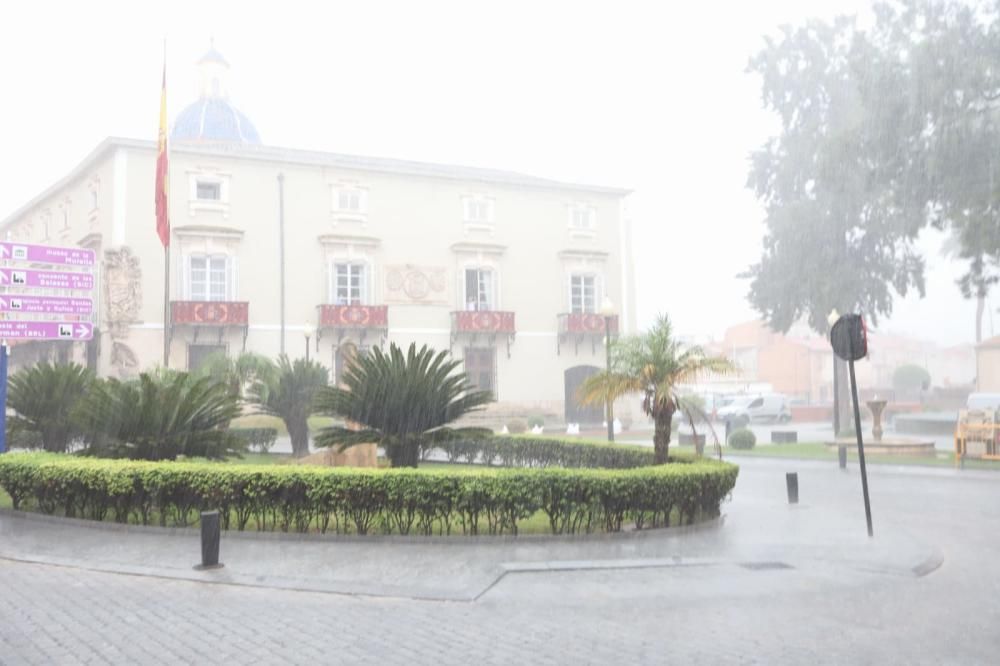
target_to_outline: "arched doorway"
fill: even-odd
[[[599,424],[604,421],[604,404],[584,405],[580,404],[577,395],[579,388],[587,378],[601,371],[599,367],[582,365],[569,368],[564,372],[565,396],[565,418],[567,423],[577,423],[586,425]]]

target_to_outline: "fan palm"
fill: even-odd
[[[227,385],[232,393],[241,400],[250,398],[250,391],[256,386],[266,387],[273,383],[277,373],[277,369],[273,361],[265,356],[251,352],[244,352],[234,358],[220,352],[209,357],[199,371],[200,376],[208,376]]]
[[[220,459],[240,451],[244,445],[243,440],[227,431],[228,424],[239,412],[238,402],[227,386],[207,377],[199,378],[182,372],[170,377],[159,378],[143,372],[137,380],[123,381],[112,379],[97,383],[82,405],[90,444],[88,453],[104,456],[154,460],[171,460],[180,455]]]
[[[28,432],[38,433],[45,451],[65,452],[72,441],[82,433],[79,422],[78,406],[82,397],[87,395],[95,380],[94,373],[79,364],[52,365],[46,362],[18,371],[9,379],[8,406],[16,413],[8,420],[11,433]]]
[[[685,401],[678,391],[679,385],[694,381],[698,376],[707,373],[729,372],[733,367],[726,358],[709,356],[699,346],[685,347],[673,336],[672,326],[667,315],[661,315],[650,330],[642,334],[621,339],[614,344],[610,371],[603,371],[588,378],[580,388],[579,397],[586,404],[601,404],[632,393],[642,394],[642,410],[654,421],[654,462],[663,465],[668,459],[672,418],[680,408],[693,422],[692,416],[698,415],[692,403]]]
[[[391,344],[387,354],[377,347],[368,355],[355,359],[342,375],[345,388],[327,387],[318,392],[315,403],[317,412],[340,417],[362,426],[359,430],[342,427],[328,427],[319,432],[316,438],[318,446],[337,446],[342,450],[355,444],[377,442],[383,447],[393,467],[416,467],[423,447],[451,438],[491,436],[492,431],[482,428],[448,428],[447,424],[491,401],[493,396],[487,391],[477,390],[468,380],[465,373],[455,372],[461,361],[450,359],[447,351],[436,352],[425,345],[418,350],[413,343],[405,354],[397,345]]]
[[[309,454],[309,442],[308,419],[311,413],[315,393],[328,384],[328,370],[317,362],[298,359],[291,363],[286,355],[281,355],[279,359],[275,372],[254,385],[250,390],[251,400],[264,413],[279,417],[285,422],[290,438],[294,457],[301,457]]]

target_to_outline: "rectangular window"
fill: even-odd
[[[488,391],[492,394],[494,400],[497,400],[496,379],[496,356],[494,348],[466,348],[464,352],[464,369],[470,383],[478,389]]]
[[[489,269],[465,269],[465,309],[471,311],[490,311],[495,309],[495,299],[493,271]]]
[[[472,196],[463,197],[463,216],[464,222],[474,224],[491,224],[493,221],[493,200],[486,197]]]
[[[354,263],[335,263],[333,271],[333,282],[331,291],[333,305],[364,305],[366,300],[366,273],[364,264]]]
[[[592,275],[571,275],[570,304],[572,313],[595,313],[597,310],[597,297],[596,278]]]
[[[227,301],[231,292],[229,274],[229,262],[227,258],[222,256],[196,256],[190,258],[190,269],[189,280],[191,300],[200,301]]]
[[[576,205],[570,207],[570,213],[569,224],[571,229],[580,230],[593,230],[596,225],[596,212],[594,207],[585,205]]]
[[[196,199],[203,201],[221,201],[221,184],[217,182],[198,181],[196,187]]]
[[[338,192],[338,207],[339,211],[356,212],[361,212],[361,193],[355,189],[340,189]]]

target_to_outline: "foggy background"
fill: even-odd
[[[777,120],[761,109],[759,80],[744,72],[748,59],[778,25],[848,13],[867,14],[869,1],[776,0],[751,3],[420,2],[309,3],[191,2],[21,3],[5,6],[0,28],[0,220],[68,172],[106,136],[156,139],[164,35],[167,39],[169,119],[197,97],[195,61],[208,49],[210,36],[231,65],[230,97],[251,118],[268,145],[507,169],[562,180],[633,188],[629,206],[633,220],[639,324],[645,328],[659,311],[670,314],[682,335],[719,337],[727,326],[757,317],[746,301],[748,282],[735,277],[760,257],[764,212],[745,185],[749,152],[778,130]],[[920,244],[927,262],[927,296],[895,300],[895,315],[879,329],[950,344],[974,342],[975,302],[963,300],[955,284],[964,266],[941,255],[941,234],[926,232]],[[992,336],[996,304],[988,301],[983,337]],[[151,199],[148,231],[154,234]]]

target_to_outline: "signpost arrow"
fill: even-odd
[[[64,289],[88,291],[94,289],[94,276],[90,273],[23,269],[8,268],[0,268],[0,284],[11,286],[58,289]]]
[[[60,247],[43,245],[15,243],[9,242],[0,242],[0,259],[9,259],[26,262],[91,267],[96,266],[96,253],[90,249],[75,247]]]
[[[15,340],[89,340],[93,338],[92,324],[86,323],[43,321],[31,321],[5,320],[0,322],[0,338]]]
[[[0,297],[0,312],[14,312],[69,315],[88,315],[93,313],[93,300],[85,298],[37,296],[21,294],[5,294]]]

